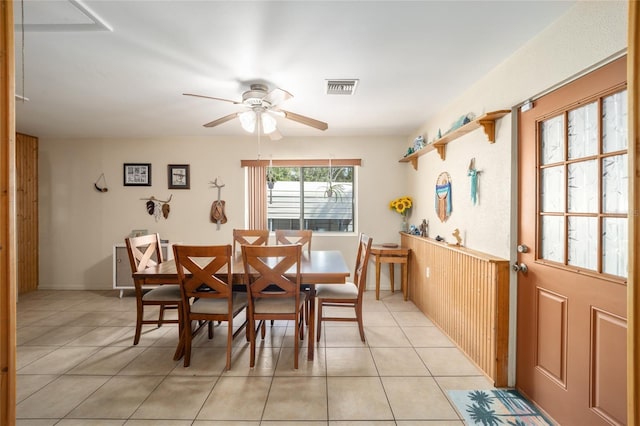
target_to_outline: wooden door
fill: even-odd
[[[537,100],[533,109],[519,113],[519,200],[518,264],[522,270],[518,273],[516,387],[562,425],[626,424],[626,290],[628,262],[627,232],[628,188],[626,58],[621,58]]]
[[[17,242],[17,272],[18,294],[21,294],[37,290],[39,282],[39,268],[38,185],[38,138],[24,134],[16,133],[16,220]]]

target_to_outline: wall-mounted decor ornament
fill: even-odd
[[[211,208],[210,216],[211,222],[216,223],[218,231],[220,229],[220,225],[227,222],[227,218],[224,210],[225,208],[225,201],[221,199],[221,190],[225,185],[221,179],[219,184],[218,182],[218,177],[213,181],[208,182],[215,188],[217,188],[217,200],[214,201]]]
[[[171,194],[168,200],[159,200],[152,196],[148,198],[141,198],[141,200],[146,200],[146,210],[149,215],[153,215],[157,222],[163,216],[166,220],[170,212],[170,208],[169,204],[172,198]]]
[[[478,196],[478,190],[477,192],[478,184],[478,177],[480,173],[475,167],[475,158],[472,158],[469,165],[468,170],[468,175],[471,179],[470,180],[470,194],[473,205],[476,205]]]
[[[424,218],[420,226],[420,236],[423,237],[428,237],[428,229],[429,225],[427,220],[425,219]]]
[[[452,187],[450,175],[446,172],[443,172],[438,176],[435,188],[435,210],[441,222],[445,222],[451,214],[452,210]]]
[[[94,188],[99,192],[103,193],[108,191],[106,180],[104,173],[101,173],[97,180],[94,183]]]

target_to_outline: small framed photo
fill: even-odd
[[[190,189],[190,165],[168,165],[168,189]]]
[[[123,186],[151,186],[151,163],[124,163],[123,168]]]

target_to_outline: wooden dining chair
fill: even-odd
[[[269,238],[269,230],[255,229],[233,229],[233,253],[236,254],[236,243],[241,246],[242,245],[267,245]]]
[[[276,229],[275,234],[276,244],[294,244],[299,243],[303,249],[306,247],[307,253],[310,254],[311,250],[312,230],[288,230]]]
[[[149,324],[154,324],[160,327],[166,323],[181,323],[182,310],[180,289],[178,285],[172,284],[161,285],[151,289],[143,289],[141,281],[134,278],[137,311],[135,335],[133,344],[138,345],[140,338],[142,325]],[[137,237],[130,237],[125,239],[131,270],[137,272],[163,262],[160,235],[156,233]],[[144,319],[144,308],[151,305],[160,307],[158,319]],[[178,309],[178,320],[164,320],[165,309]]]
[[[323,321],[354,321],[358,323],[361,340],[365,343],[365,337],[363,325],[362,314],[363,293],[366,286],[366,276],[368,263],[373,239],[364,234],[360,234],[353,282],[347,282],[343,284],[316,284],[316,299],[318,308],[317,331],[317,341],[321,340],[320,339]],[[335,307],[352,308],[355,312],[355,316],[333,316],[324,310],[325,307]]]
[[[248,304],[250,351],[250,367],[254,367],[255,361],[256,333],[261,328],[262,339],[265,337],[265,320],[292,320],[301,341],[304,337],[304,326],[303,311],[305,295],[300,289],[301,281],[300,268],[301,248],[300,244],[290,245],[260,246],[242,245],[242,253],[246,286],[249,297]],[[299,339],[294,337],[294,369],[298,368]]]
[[[276,245],[283,244],[301,244],[303,249],[306,247],[307,252],[310,256],[311,250],[312,230],[285,230],[277,229],[275,232]],[[305,310],[304,317],[307,324],[309,323],[310,299],[310,294],[308,290],[305,290]]]
[[[213,339],[213,330],[212,321],[227,321],[227,338],[226,371],[231,369],[232,340],[247,326],[247,319],[234,331],[234,318],[247,307],[247,292],[233,292],[233,285],[231,264],[232,258],[232,246],[230,245],[201,246],[173,245],[174,255],[182,295],[183,313],[185,322],[180,339],[180,346],[184,351],[184,367],[188,367],[190,362],[192,338],[207,324],[209,332],[209,339]],[[195,321],[195,330],[193,327]]]

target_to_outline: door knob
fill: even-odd
[[[527,253],[529,250],[528,246],[524,245],[525,244],[521,244],[517,246],[517,251],[520,253]]]
[[[528,272],[528,268],[526,264],[522,263],[517,263],[517,262],[512,265],[512,270],[518,272],[526,273]]]

